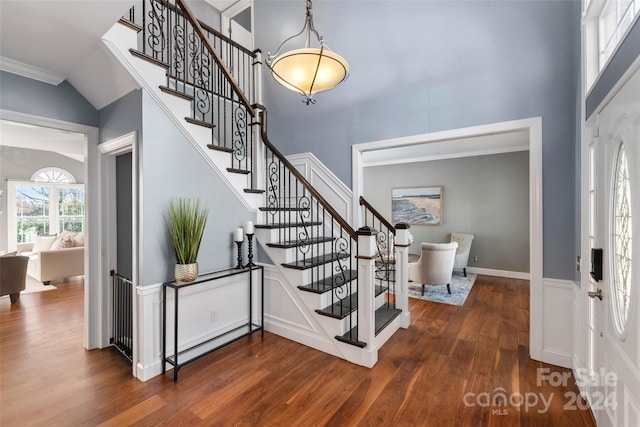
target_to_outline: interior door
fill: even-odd
[[[626,83],[598,114],[597,119],[588,127],[589,143],[589,163],[590,247],[602,249],[602,278],[598,277],[598,252],[592,252],[592,276],[590,280],[589,329],[587,363],[590,375],[587,396],[599,426],[640,426],[640,321],[638,314],[640,299],[640,179],[640,71],[636,70]]]

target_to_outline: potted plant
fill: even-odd
[[[177,263],[175,267],[175,280],[180,283],[184,283],[194,281],[198,275],[198,269],[197,258],[208,214],[208,209],[201,207],[199,200],[193,200],[184,198],[170,200],[169,208],[170,212],[170,232]]]

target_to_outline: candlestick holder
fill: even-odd
[[[234,242],[237,244],[237,267],[236,265],[235,269],[239,269],[238,270],[243,268],[242,261],[242,241],[238,241]]]
[[[252,232],[251,234],[247,233],[248,243],[248,262],[245,266],[245,267],[250,268],[255,266],[257,265],[253,263],[253,247],[252,240],[254,235]]]

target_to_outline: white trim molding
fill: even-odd
[[[90,126],[8,110],[0,109],[0,120],[4,120],[84,134],[85,138],[85,155],[84,168],[86,197],[85,202],[85,229],[86,233],[85,248],[85,276],[84,311],[84,345],[86,349],[100,348],[103,341],[103,320],[105,316],[104,310],[106,306],[102,291],[107,288],[109,276],[102,261],[102,238],[101,227],[103,215],[99,192],[100,184],[100,162],[98,150],[98,128]]]
[[[58,85],[64,81],[66,77],[60,74],[41,68],[5,57],[0,57],[0,70],[38,81],[53,85]]]
[[[543,226],[542,205],[543,201],[542,192],[542,117],[536,117],[530,118],[430,133],[357,144],[352,145],[352,165],[353,197],[352,206],[354,219],[354,223],[360,223],[361,211],[358,207],[358,197],[363,194],[363,171],[364,165],[363,156],[364,152],[400,147],[479,136],[520,131],[528,131],[529,139],[529,155],[530,255],[530,274],[530,356],[536,360],[543,360],[543,307],[547,301],[543,299]]]
[[[307,152],[293,155],[285,156],[292,164],[312,185],[349,224],[354,224],[353,219],[353,210],[351,205],[353,197],[352,190],[348,187],[312,153]]]
[[[467,267],[466,270],[471,273],[491,276],[508,278],[524,280],[530,280],[531,276],[529,272],[521,272],[502,270],[484,268],[474,267]]]

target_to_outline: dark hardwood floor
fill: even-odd
[[[183,368],[178,383],[173,383],[171,373],[143,383],[131,377],[131,367],[112,349],[87,351],[83,349],[83,282],[56,283],[57,290],[21,296],[19,304],[10,305],[8,298],[0,298],[0,422],[2,426],[156,425],[283,426],[370,426],[374,425],[395,426],[594,426],[590,412],[564,408],[572,394],[578,392],[573,381],[566,387],[537,386],[537,368],[548,367],[553,373],[567,370],[529,360],[528,354],[528,281],[479,276],[463,308],[410,299],[412,326],[396,334],[380,351],[378,364],[372,370],[357,366],[269,333],[262,339],[257,333]],[[508,401],[500,400],[501,391]]]

